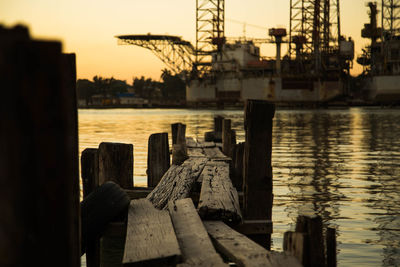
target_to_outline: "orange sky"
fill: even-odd
[[[133,46],[119,46],[114,36],[124,34],[167,34],[180,36],[195,44],[195,0],[59,0],[2,0],[0,4],[0,23],[10,26],[19,23],[29,25],[32,36],[39,38],[46,38],[62,40],[64,47],[64,52],[75,52],[77,56],[77,64],[78,78],[91,78],[95,75],[99,75],[126,80],[131,83],[134,76],[144,76],[159,80],[164,64],[148,50]],[[225,17],[232,20],[241,21],[270,28],[280,26],[289,28],[289,0],[225,0]],[[365,5],[366,0],[341,0],[341,12],[342,34],[353,38],[356,43],[355,55],[361,54],[361,49],[368,41],[359,36],[364,23],[368,22],[367,9]],[[225,25],[227,36],[238,37],[243,36],[243,25],[227,20]],[[267,38],[267,30],[246,26],[246,37]],[[275,56],[275,48],[271,45],[263,45],[262,50],[263,56]],[[361,72],[361,68],[356,63],[352,74]],[[286,47],[281,51],[286,54]]]

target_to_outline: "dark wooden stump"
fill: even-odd
[[[337,257],[336,252],[337,254],[336,243],[336,229],[334,228],[329,228],[328,226],[326,233],[326,246],[327,256],[327,267],[336,267],[337,265]]]
[[[0,29],[0,72],[3,102],[0,106],[0,214],[0,227],[1,231],[0,246],[0,266],[55,266],[80,266],[79,215],[78,133],[75,83],[70,82],[76,79],[74,65],[74,55],[63,57],[60,42],[30,40],[27,29],[20,26],[13,29]]]
[[[170,159],[168,139],[168,133],[156,133],[158,134],[153,134],[149,137],[148,146],[148,159],[147,163],[148,169],[147,168],[148,184],[149,187],[155,187],[158,183],[164,174],[170,167]]]
[[[112,181],[118,184],[125,189],[132,189],[134,184],[133,177],[133,144],[111,143],[104,142],[99,145],[99,183],[100,185],[107,181]]]
[[[245,219],[254,220],[271,220],[272,212],[272,202],[273,198],[272,189],[272,171],[271,162],[272,140],[272,120],[274,116],[275,106],[267,101],[255,100],[247,100],[245,108],[245,131],[246,139],[244,151],[244,195],[243,206]],[[269,248],[270,244],[270,235],[265,234],[258,236],[251,236],[252,239],[260,244]]]
[[[220,116],[215,116],[214,119],[214,142],[222,142],[222,129],[224,117]]]

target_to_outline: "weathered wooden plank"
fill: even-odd
[[[190,158],[181,165],[172,165],[168,171],[165,174],[158,185],[156,187],[147,197],[153,204],[156,208],[161,209],[166,208],[168,201],[188,197],[193,186],[207,162],[207,158]]]
[[[215,116],[214,119],[214,141],[217,142],[222,142],[222,125],[224,117],[220,116]]]
[[[204,226],[211,237],[218,251],[239,266],[287,266],[300,267],[301,265],[299,261],[294,256],[290,256],[280,253],[272,253],[251,240],[244,235],[237,232],[221,221],[205,221]],[[287,265],[282,264],[286,257],[286,261],[292,263]]]
[[[118,184],[125,189],[130,189],[134,186],[133,175],[133,144],[113,143],[103,142],[100,143],[98,152],[99,154],[99,181],[100,185],[107,181],[112,181]]]
[[[145,263],[148,264],[170,264],[177,263],[178,259],[181,255],[178,243],[170,217],[167,211],[161,211],[154,208],[150,201],[146,199],[139,199],[137,200],[132,200],[128,212],[128,219],[123,264],[129,266],[137,264],[138,265]]]
[[[233,228],[237,231],[245,235],[269,234],[273,233],[273,224],[271,220],[243,220],[242,224],[235,225]]]
[[[231,158],[224,155],[218,147],[213,147],[209,148],[205,147],[206,148],[203,148],[204,153],[209,159],[218,160],[223,160],[230,161],[231,159]]]
[[[245,148],[244,142],[235,145],[234,154],[232,158],[233,164],[233,173],[231,177],[232,178],[232,182],[235,187],[238,191],[243,191],[243,166],[244,150],[244,146]]]
[[[205,141],[198,141],[198,143],[199,147],[206,148],[212,148],[216,146],[217,145],[213,142]]]
[[[193,139],[195,138],[191,137],[186,137],[186,144],[188,148],[195,148],[199,147],[199,145],[197,141]]]
[[[147,174],[148,178],[148,186],[152,187],[156,186],[164,174],[170,167],[170,159],[168,137],[168,133],[158,133],[150,135],[148,142]]]
[[[216,165],[206,164],[200,176],[202,177],[202,184],[198,208],[201,219],[218,220],[222,220],[232,222],[240,222],[242,218],[237,191],[232,184],[229,175],[229,164],[227,163]]]
[[[187,153],[189,157],[206,157],[206,155],[204,153],[202,148],[200,147],[188,147],[187,149]]]
[[[197,213],[191,199],[188,198],[174,201],[170,201],[168,205],[175,232],[182,251],[183,260],[185,265],[194,266],[227,266],[216,252],[200,218]]]

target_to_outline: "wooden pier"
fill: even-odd
[[[273,180],[271,164],[273,105],[264,101],[247,100],[245,110],[245,143],[236,144],[236,135],[228,118],[215,117],[214,131],[205,133],[204,140],[195,140],[185,135],[186,125],[179,123],[171,125],[172,137],[172,161],[170,157],[167,133],[157,133],[149,137],[148,154],[148,188],[134,188],[133,172],[134,148],[132,144],[101,143],[98,148],[88,148],[81,153],[81,172],[84,199],[79,206],[78,146],[77,115],[75,89],[75,55],[62,55],[60,42],[32,41],[26,28],[16,27],[12,29],[0,28],[0,37],[7,41],[0,44],[0,66],[6,75],[1,76],[10,90],[5,91],[7,99],[1,109],[1,157],[0,180],[2,184],[0,198],[0,266],[80,266],[79,257],[86,252],[87,267],[130,266],[275,266],[336,266],[336,242],[334,229],[323,230],[323,224],[320,218],[299,217],[295,232],[287,232],[284,237],[284,252],[270,252],[272,228]]]
[[[167,133],[152,134],[149,139],[148,172],[149,188],[136,188],[129,186],[124,182],[120,184],[131,200],[126,218],[109,224],[102,237],[91,243],[100,244],[95,252],[91,248],[87,253],[88,267],[111,266],[226,266],[230,263],[239,266],[304,266],[327,266],[322,233],[322,223],[313,223],[314,219],[302,217],[302,224],[296,232],[286,232],[284,243],[285,252],[273,252],[269,250],[273,225],[271,220],[273,196],[272,191],[272,171],[271,162],[273,105],[264,101],[248,101],[246,105],[245,117],[246,143],[236,144],[230,120],[218,117],[214,120],[221,132],[206,132],[204,141],[185,136],[186,124],[176,123],[171,125],[172,137],[172,163],[169,167],[170,158]],[[127,176],[122,172],[132,172],[129,168],[122,167],[133,163],[132,157],[121,158],[104,168],[102,160],[95,162],[90,159],[96,150],[90,149],[82,154],[82,172],[86,174],[91,173],[94,179],[105,175],[100,174],[110,168],[122,178]],[[97,158],[109,158],[102,153],[110,153],[100,147],[110,147],[110,152],[122,147],[122,144],[102,143],[97,151]],[[112,174],[108,180],[119,182]],[[94,184],[90,178],[83,181],[89,184]],[[98,167],[99,174],[90,171]],[[119,155],[127,153],[120,151]],[[311,225],[313,230],[307,230]]]

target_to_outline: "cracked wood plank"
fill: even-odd
[[[204,225],[219,252],[235,263],[239,266],[247,266],[285,267],[289,266],[296,267],[300,267],[301,265],[299,261],[293,256],[288,255],[284,253],[272,253],[245,236],[235,231],[224,223],[220,221],[205,221]]]
[[[229,163],[221,163],[216,164],[212,162],[208,162],[204,168],[200,176],[201,176],[202,183],[200,197],[198,207],[199,213],[202,219],[222,220],[232,222],[240,222],[242,219],[242,215],[240,210],[238,193],[233,186],[229,176]]]
[[[199,216],[198,215],[191,199],[189,198],[174,201],[170,201],[168,205],[170,214],[178,241],[182,252],[182,257],[184,262],[181,266],[226,266],[219,255],[216,251]]]
[[[161,209],[166,209],[168,201],[173,200],[184,198],[188,197],[193,186],[203,169],[207,161],[207,158],[190,158],[181,165],[172,165],[168,171],[164,175],[159,183],[151,193],[146,198],[151,201],[156,208]]]
[[[161,211],[154,208],[150,201],[146,199],[131,200],[128,212],[128,218],[126,238],[123,262],[124,266],[143,266],[143,264],[154,264],[158,265],[169,264],[176,264],[181,254],[178,242],[174,232],[174,230],[171,219],[167,211]]]

